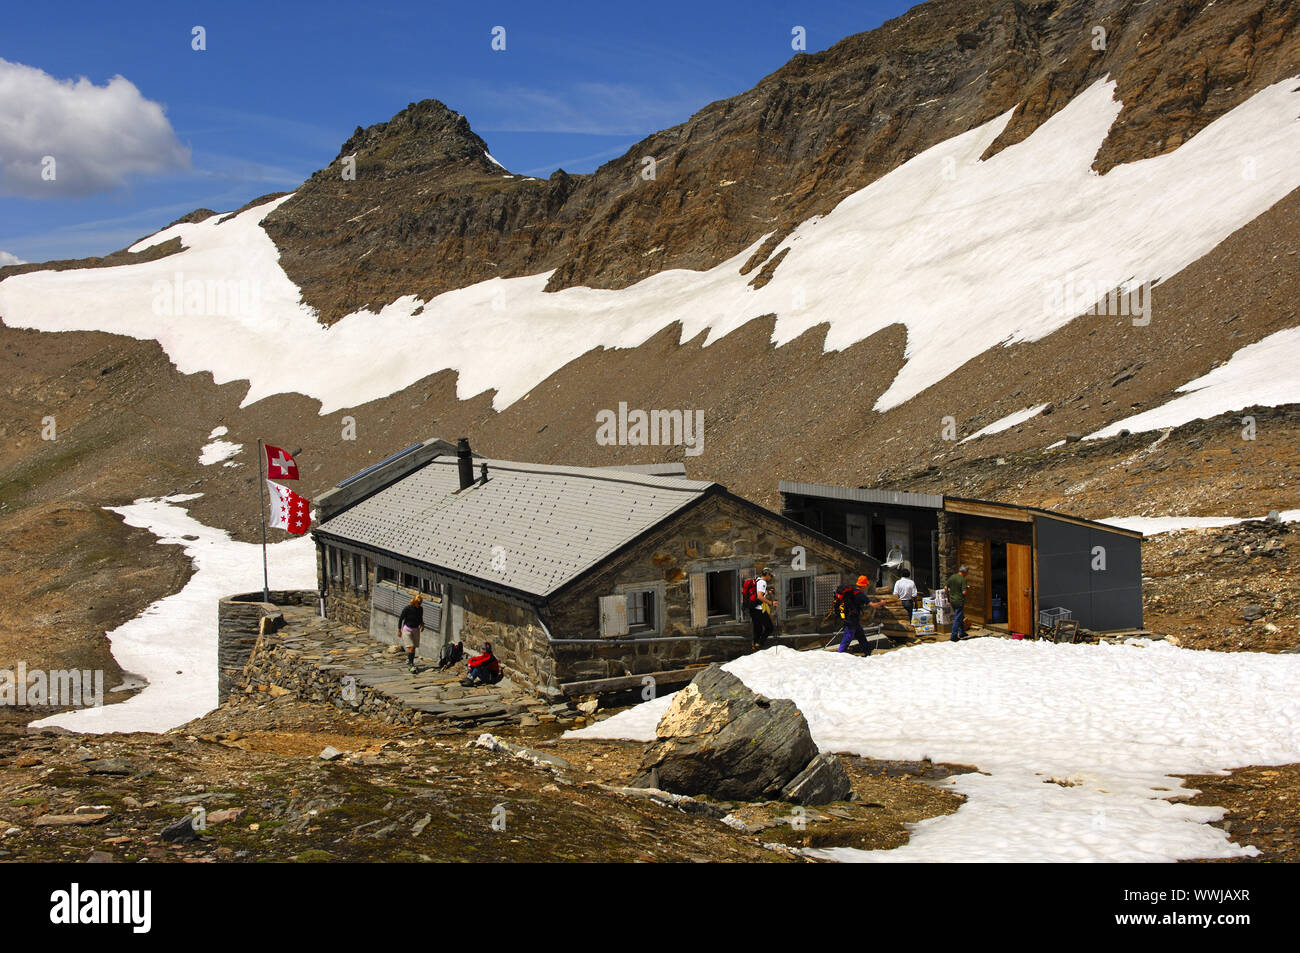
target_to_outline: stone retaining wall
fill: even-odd
[[[244,668],[253,654],[255,644],[263,627],[262,619],[269,619],[278,627],[284,625],[280,606],[316,605],[317,593],[310,590],[271,590],[269,594],[272,602],[262,602],[262,591],[229,596],[218,601],[218,619],[219,702],[224,702],[240,684]]]
[[[258,637],[239,681],[238,690],[248,694],[267,692],[273,695],[293,694],[305,700],[329,703],[338,708],[378,717],[391,724],[415,725],[423,723],[426,719],[423,713],[410,708],[396,699],[368,688],[357,680],[322,667],[282,643],[276,633]]]

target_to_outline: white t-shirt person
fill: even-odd
[[[903,601],[913,601],[917,598],[918,591],[914,581],[909,577],[900,577],[895,584],[893,588],[893,594]]]

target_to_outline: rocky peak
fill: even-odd
[[[502,170],[487,158],[487,144],[471,130],[467,118],[434,98],[411,103],[387,121],[363,128],[359,126],[342,146],[336,160],[355,155],[359,163],[381,163],[390,174],[409,174],[442,165],[461,164],[488,174],[501,174]]]

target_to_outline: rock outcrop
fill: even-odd
[[[657,726],[658,740],[647,748],[633,786],[656,788],[679,794],[704,795],[730,800],[788,800],[803,804],[821,804],[848,798],[851,790],[847,774],[835,758],[819,753],[802,712],[789,699],[769,699],[752,691],[738,678],[715,665],[704,670],[689,686],[679,692]]]

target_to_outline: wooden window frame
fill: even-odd
[[[788,570],[776,572],[774,580],[781,602],[779,608],[781,619],[809,617],[814,616],[815,589],[815,580],[819,571],[817,566],[810,566],[804,570]],[[796,579],[804,579],[805,591],[805,606],[797,611],[792,611],[788,591],[789,583]]]
[[[653,624],[649,626],[634,626],[631,621],[630,604],[628,614],[628,635],[640,637],[657,636],[663,632],[666,601],[666,583],[660,582],[639,582],[616,585],[614,594],[628,596],[637,593],[650,593],[652,602]]]

